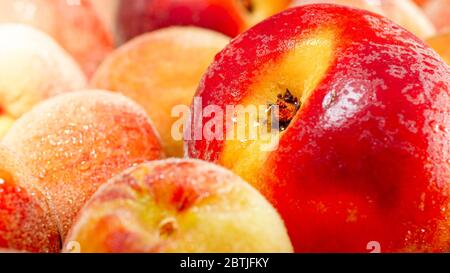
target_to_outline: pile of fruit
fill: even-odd
[[[132,0],[0,0],[0,252],[282,252],[370,252],[373,247],[382,252],[450,252],[450,66],[450,0]],[[251,121],[252,109],[257,109],[258,122]]]

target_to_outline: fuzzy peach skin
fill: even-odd
[[[119,0],[119,7],[117,27],[119,32],[120,40],[124,42],[143,33],[166,27],[175,26],[196,26],[211,29],[222,33],[231,37],[234,37],[249,27],[272,15],[285,9],[290,4],[291,0],[135,0],[131,1]]]
[[[163,155],[157,134],[154,130],[150,120],[143,109],[126,97],[105,91],[91,90],[65,94],[48,100],[40,104],[17,121],[3,140],[3,144],[15,151],[39,180],[39,184],[50,196],[52,205],[55,209],[60,231],[63,239],[78,211],[100,185],[116,174],[133,165],[147,160],[160,159]]]
[[[87,76],[91,75],[99,64],[109,52],[113,50],[113,39],[107,28],[89,1],[85,0],[70,1],[66,0],[0,0],[0,22],[10,22],[27,24],[40,29],[51,36],[60,43],[62,47],[68,51],[78,62]]]
[[[441,55],[448,65],[450,65],[450,28],[448,32],[444,32],[431,38],[426,41],[428,45],[429,45],[434,49]]]
[[[450,246],[450,69],[437,54],[416,37],[384,17],[371,13],[342,6],[321,4],[304,6],[286,11],[267,20],[238,37],[218,55],[200,84],[196,95],[202,99],[203,107],[216,104],[224,113],[229,105],[270,107],[277,103],[286,115],[278,115],[284,126],[273,138],[277,140],[272,151],[262,146],[266,138],[247,139],[230,137],[232,120],[225,119],[214,128],[225,128],[228,140],[201,138],[195,136],[195,132],[201,132],[215,117],[201,117],[198,109],[193,108],[191,137],[186,133],[188,156],[218,163],[230,169],[252,184],[266,196],[279,211],[285,222],[295,249],[299,252],[367,252],[368,243],[374,241],[381,243],[382,252],[447,252]],[[269,134],[260,128],[260,135]]]
[[[436,31],[434,26],[421,9],[411,0],[384,0],[380,1],[366,0],[295,0],[292,6],[297,6],[309,4],[326,3],[344,5],[371,11],[387,17],[410,31],[420,38],[424,39],[434,35]]]
[[[108,57],[95,74],[91,82],[91,87],[109,90],[118,91],[134,100],[142,105],[152,119],[161,136],[164,149],[168,156],[183,157],[183,141],[175,140],[172,135],[172,127],[178,118],[172,117],[172,108],[178,105],[190,105],[199,82],[201,78],[216,54],[228,44],[229,40],[226,36],[209,30],[192,27],[173,27],[152,32],[136,38],[120,48]]]
[[[450,0],[429,0],[423,7],[423,8],[425,12],[434,24],[439,32],[446,31],[450,30]]]
[[[59,252],[61,244],[60,238],[55,219],[51,212],[44,195],[36,186],[37,179],[28,172],[28,166],[17,159],[12,152],[0,145],[0,249],[12,249],[31,252]]]
[[[281,218],[272,206],[254,189],[240,178],[229,171],[215,165],[201,161],[168,159],[163,161],[155,161],[134,167],[115,177],[102,186],[82,210],[67,238],[66,245],[74,242],[79,244],[81,252],[122,253],[130,252],[137,253],[159,252],[198,253],[288,252],[292,252],[292,246]]]
[[[83,73],[72,57],[65,52],[53,39],[42,32],[33,28],[24,25],[12,24],[1,24],[0,30],[0,138],[7,132],[13,122],[39,102],[55,95],[65,92],[80,89],[86,86],[86,79]]]

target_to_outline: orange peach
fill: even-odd
[[[73,59],[50,37],[40,31],[24,25],[12,24],[1,24],[0,30],[0,138],[4,135],[15,120],[28,111],[36,104],[41,101],[52,96],[65,92],[86,87],[86,79],[82,71]]]
[[[96,67],[113,48],[113,43],[112,36],[99,17],[96,11],[88,0],[66,1],[68,0],[0,0],[0,22],[12,22],[29,24],[44,31],[57,40],[70,54],[74,56],[88,76],[92,74]]]
[[[442,31],[447,30],[450,28],[450,0],[429,0],[423,7],[427,16],[429,17],[436,27],[438,31]]]
[[[143,109],[126,97],[116,94],[103,91],[90,90],[70,93],[55,97],[40,104],[17,121],[5,137],[3,143],[17,153],[31,170],[33,175],[39,179],[39,183],[48,193],[51,199],[51,203],[55,209],[60,232],[63,237],[67,232],[78,211],[100,185],[116,174],[133,165],[148,160],[158,159],[162,157],[158,136],[154,131],[150,120]]]
[[[21,162],[8,150],[4,147],[0,145],[0,249],[13,249],[32,252],[59,252],[61,242],[56,223],[47,203],[45,196],[35,185],[37,179],[28,172],[26,165]]]
[[[181,140],[174,139],[171,132],[172,126],[176,119],[170,115],[172,108],[177,105],[190,105],[199,81],[216,54],[226,46],[229,40],[226,36],[209,30],[192,27],[172,27],[143,35],[131,41],[109,56],[93,77],[91,85],[96,88],[118,91],[140,103],[145,108],[155,124],[162,138],[164,149],[169,156],[181,157],[183,153],[183,144]]]
[[[274,208],[255,189],[231,172],[215,165],[200,161],[171,159],[164,161],[156,161],[138,166],[130,169],[103,185],[83,209],[67,238],[66,245],[79,245],[81,252],[97,252],[116,253],[132,252],[137,253],[160,252],[202,252],[292,252],[292,247],[283,222]]]
[[[448,32],[442,33],[427,40],[426,42],[441,55],[446,62],[446,63],[450,65],[450,31],[446,31]]]
[[[420,8],[411,0],[385,0],[381,1],[361,0],[297,0],[292,4],[295,6],[318,3],[328,3],[344,5],[367,10],[383,15],[387,17],[410,31],[420,38],[424,39],[435,34],[435,29],[433,25]]]

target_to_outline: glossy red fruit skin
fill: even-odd
[[[275,60],[288,51],[293,42],[304,37],[318,27],[329,25],[339,32],[334,60],[322,81],[303,106],[280,141],[280,148],[270,154],[266,162],[262,162],[256,181],[252,181],[278,209],[285,221],[296,252],[365,252],[367,244],[372,241],[380,242],[383,252],[401,252],[405,251],[444,252],[450,248],[450,209],[449,205],[450,181],[450,68],[420,40],[400,27],[381,17],[370,13],[332,5],[311,5],[286,11],[267,20],[239,36],[223,51],[219,54],[200,84],[197,95],[202,98],[203,107],[214,105],[224,106],[239,104],[247,95],[247,88],[261,67],[270,60]],[[215,162],[220,162],[225,141],[187,140],[188,156]],[[200,130],[201,122],[194,117],[192,121],[193,131]],[[204,117],[203,124],[210,120]]]
[[[126,41],[143,33],[162,28],[177,25],[191,25],[211,29],[222,33],[231,37],[234,37],[243,31],[246,25],[242,11],[233,0],[135,0],[131,1],[121,0],[119,5],[118,24],[119,31],[122,41]]]

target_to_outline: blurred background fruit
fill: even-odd
[[[78,65],[69,54],[68,54],[50,37],[40,31],[25,25],[9,24],[0,24],[0,138],[7,132],[14,121],[19,118],[26,112],[30,110],[33,106],[41,101],[58,94],[83,88],[86,86],[86,78]]]
[[[427,43],[441,55],[448,65],[450,65],[450,28],[449,31],[444,32],[431,38],[427,40]]]
[[[144,107],[148,114],[152,119],[161,136],[164,149],[168,156],[183,157],[183,141],[174,139],[172,132],[172,127],[178,118],[172,116],[172,109],[178,105],[190,105],[201,78],[216,54],[228,44],[229,38],[219,33],[205,29],[193,27],[172,27],[145,34],[132,40],[111,54],[100,67],[94,76],[91,83],[92,87],[119,92],[133,99]]]
[[[366,0],[294,0],[292,7],[293,6],[297,6],[309,4],[324,3],[338,4],[368,10],[385,16],[402,26],[413,33],[420,38],[424,39],[435,34],[435,29],[433,25],[420,8],[411,0],[384,0],[380,1]]]
[[[10,22],[27,24],[40,29],[51,36],[76,59],[88,77],[92,74],[98,65],[103,59],[113,48],[113,42],[112,35],[93,7],[89,0],[0,0],[0,22]]]
[[[119,0],[118,29],[120,41],[124,42],[143,33],[157,29],[177,25],[191,25],[211,29],[225,34],[231,37],[234,37],[249,27],[262,20],[286,8],[292,0],[135,0],[131,1]]]

